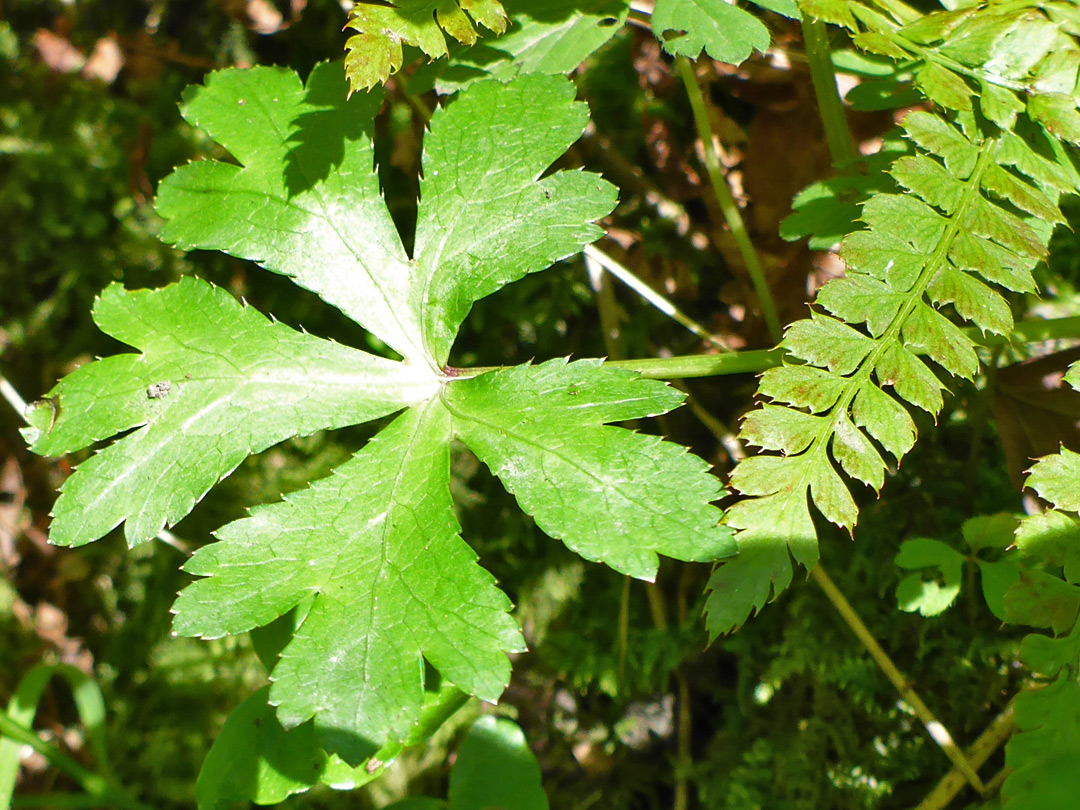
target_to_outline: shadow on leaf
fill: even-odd
[[[346,103],[341,103],[348,93],[348,87],[338,63],[318,67],[312,72],[305,87],[304,105],[323,109],[299,115],[291,122],[295,128],[288,140],[289,149],[286,155],[284,177],[289,197],[294,197],[337,175],[345,160],[348,144],[358,141],[366,145],[373,140],[373,120],[383,98],[381,91],[374,91],[357,95]]]

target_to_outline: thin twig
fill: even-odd
[[[867,628],[843,594],[827,574],[820,563],[811,570],[811,575],[852,631],[867,650],[876,663],[925,727],[931,738],[938,744],[971,786],[982,796],[986,796],[986,787],[963,752],[954,741],[950,733],[928,708]]]
[[[0,394],[16,412],[21,420],[26,422],[27,416],[27,403],[4,376],[0,373]]]
[[[1014,701],[1011,701],[1005,708],[990,724],[979,738],[967,749],[966,758],[974,768],[980,767],[1002,743],[1007,740],[1015,728]],[[944,810],[966,784],[964,776],[955,766],[921,802],[915,810]],[[985,785],[991,796],[1007,773],[1002,772]]]
[[[733,350],[713,335],[700,324],[684,314],[666,298],[654,290],[627,268],[593,245],[589,245],[584,248],[584,255],[587,265],[590,261],[596,263],[639,295],[655,308],[675,321],[701,339],[726,352]]]

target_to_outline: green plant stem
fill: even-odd
[[[848,626],[870,654],[873,659],[925,727],[930,736],[940,747],[971,786],[982,796],[986,796],[986,788],[964,753],[956,744],[948,731],[925,704],[871,633],[843,594],[827,574],[820,563],[811,570],[811,575]]]
[[[850,173],[856,165],[858,156],[848,124],[842,101],[840,97],[832,64],[826,24],[804,13],[801,24],[807,59],[810,69],[812,82],[834,169],[839,173]]]
[[[719,354],[688,355],[662,358],[648,358],[608,361],[606,366],[637,371],[644,379],[677,379],[747,373],[757,373],[780,364],[784,354],[781,349],[771,349]],[[482,374],[507,368],[503,366],[456,368],[452,370],[454,378],[476,377]]]
[[[775,303],[756,252],[752,244],[740,211],[722,171],[709,119],[706,101],[697,80],[693,65],[686,57],[678,56],[674,62],[688,95],[694,120],[703,149],[706,168],[714,194],[749,274],[759,302],[770,336],[778,344],[783,337]]]
[[[42,740],[34,732],[13,720],[4,713],[0,711],[0,735],[6,736],[24,745],[28,745],[43,756],[49,763],[62,771],[77,782],[85,792],[97,798],[99,806],[113,807],[119,810],[155,810],[150,806],[142,803],[111,783],[104,777],[87,769],[72,758]]]
[[[606,365],[636,371],[645,379],[676,379],[760,372],[780,364],[784,354],[781,349],[768,349],[725,354],[699,355],[689,355],[664,358],[649,358],[613,361]]]
[[[780,348],[765,350],[755,350],[717,354],[686,355],[662,358],[645,358],[609,361],[606,365],[636,371],[645,379],[679,379],[749,373],[758,373],[781,364],[785,354]],[[962,330],[979,344],[990,348],[1003,345],[1080,338],[1080,316],[1052,320],[1034,319],[1018,323],[1010,336],[989,335],[983,336],[973,327]],[[498,366],[455,369],[455,377],[470,377],[505,368]]]

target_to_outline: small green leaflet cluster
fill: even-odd
[[[949,607],[962,587],[964,566],[974,564],[979,570],[982,595],[991,613],[1002,622],[1049,629],[1054,635],[1030,634],[1020,644],[1020,661],[1033,671],[1037,682],[1020,693],[1014,702],[1018,733],[1006,744],[1006,765],[1012,770],[1002,788],[1002,807],[1006,810],[1040,810],[1074,805],[1078,778],[1075,764],[1080,757],[1080,596],[1080,472],[1080,455],[1064,448],[1059,453],[1039,460],[1028,473],[1027,485],[1053,506],[1048,511],[1023,518],[1004,513],[974,517],[964,522],[961,532],[970,554],[964,555],[939,540],[921,537],[904,541],[895,561],[900,568],[914,570],[897,584],[898,607],[932,617]],[[1080,387],[1080,367],[1074,367],[1066,377],[1073,387]]]
[[[347,40],[346,74],[352,91],[368,89],[382,82],[400,69],[403,59],[402,44],[416,46],[432,60],[449,55],[445,33],[465,46],[475,46],[478,40],[474,22],[503,37],[454,55],[437,84],[441,92],[451,92],[484,75],[505,79],[530,73],[568,73],[615,34],[630,11],[630,0],[399,0],[392,5],[362,0],[353,4],[346,27],[358,32]],[[754,51],[765,52],[770,42],[768,28],[752,14],[724,0],[657,0],[651,19],[653,31],[667,52],[696,59],[703,50],[712,58],[732,64],[742,63]],[[797,20],[800,16],[796,0],[752,0],[756,6]]]
[[[991,612],[1001,621],[1007,621],[1004,609],[1004,595],[1019,576],[1019,568],[1014,561],[1000,559],[1003,552],[1013,544],[1017,523],[1016,517],[1007,513],[976,516],[965,521],[960,532],[969,553],[963,554],[938,539],[921,537],[904,540],[894,561],[898,567],[912,572],[903,577],[898,584],[896,592],[898,608],[908,612],[917,612],[926,617],[939,615],[954,604],[961,589],[966,565],[975,565],[980,575],[982,594]]]
[[[617,192],[598,176],[578,171],[544,172],[583,131],[589,113],[566,78],[542,76],[476,83],[434,114],[425,144],[414,253],[407,256],[377,187],[371,132],[379,92],[348,100],[339,65],[323,64],[302,84],[293,72],[271,68],[222,71],[186,94],[182,114],[233,154],[239,164],[205,160],[181,167],[161,184],[158,199],[165,240],[185,249],[216,249],[257,262],[319,295],[395,350],[403,359],[392,361],[292,330],[194,278],[159,290],[128,292],[113,284],[99,298],[93,316],[103,330],[140,351],[90,363],[63,380],[30,414],[33,450],[55,456],[124,433],[81,465],[61,489],[50,538],[63,546],[89,543],[123,522],[132,546],[181,519],[207,491],[246,457],[290,436],[359,423],[402,411],[384,430],[330,476],[219,530],[219,541],[196,552],[185,569],[201,577],[176,600],[176,633],[211,638],[264,626],[295,609],[307,611],[274,665],[268,699],[285,729],[313,720],[317,742],[352,766],[384,747],[409,740],[424,713],[426,663],[457,689],[494,702],[510,678],[507,654],[525,647],[506,598],[460,536],[450,497],[450,443],[458,438],[490,467],[542,529],[585,557],[636,577],[653,578],[660,553],[686,560],[712,560],[731,553],[733,544],[712,503],[723,492],[704,462],[671,443],[606,424],[665,413],[682,403],[679,391],[594,362],[557,360],[470,377],[445,365],[457,330],[476,300],[579,250],[602,233],[592,222],[612,211]]]
[[[444,32],[465,45],[472,45],[478,38],[474,22],[499,35],[506,30],[508,20],[506,12],[499,0],[400,0],[393,4],[361,0],[354,3],[345,28],[358,31],[346,41],[345,72],[350,84],[350,92],[374,87],[399,70],[403,61],[402,44],[419,47],[431,60],[446,56],[448,51]]]
[[[1016,545],[1028,564],[1005,597],[1006,621],[1048,629],[1055,635],[1032,634],[1023,639],[1019,658],[1044,681],[1039,687],[1022,692],[1016,699],[1016,721],[1019,732],[1006,746],[1006,765],[1014,770],[1002,786],[1003,806],[1007,810],[1038,810],[1049,807],[1067,807],[1076,801],[1076,763],[1080,758],[1080,600],[1080,524],[1076,514],[1080,509],[1080,455],[1063,448],[1059,454],[1041,459],[1031,469],[1027,484],[1055,508],[1023,520],[1016,534]],[[1072,385],[1080,385],[1080,376],[1074,369]]]
[[[1067,807],[1075,803],[1077,780],[1076,762],[1080,760],[1080,615],[1080,493],[1080,455],[1064,448],[1057,454],[1040,459],[1030,470],[1026,485],[1054,507],[1044,513],[1024,518],[1016,532],[1016,552],[1025,563],[1004,599],[1004,620],[1050,630],[1054,635],[1031,634],[1022,641],[1020,659],[1043,683],[1018,695],[1015,706],[1018,733],[1006,745],[1006,765],[1013,770],[1001,789],[1004,810],[1039,810],[1050,807]],[[1072,366],[1065,379],[1073,388],[1080,388],[1080,366]]]
[[[851,532],[859,511],[841,472],[878,491],[885,481],[887,466],[882,450],[898,462],[916,442],[915,425],[903,401],[935,416],[941,410],[943,385],[924,357],[952,375],[971,379],[980,366],[973,342],[941,311],[946,310],[988,332],[1009,335],[1013,325],[1009,305],[986,282],[1020,293],[1035,290],[1031,271],[1045,255],[1051,230],[1064,220],[1056,204],[1060,193],[1080,191],[1080,180],[1067,147],[1080,144],[1080,115],[1077,111],[1080,21],[1075,12],[1059,14],[1061,4],[1018,12],[1012,3],[929,15],[906,28],[852,3],[846,6],[870,27],[854,38],[861,45],[900,59],[889,47],[904,48],[904,58],[923,60],[915,72],[917,85],[944,113],[910,112],[901,123],[912,152],[890,165],[893,191],[872,193],[861,209],[863,228],[846,236],[840,249],[848,274],[822,287],[812,317],[789,326],[782,344],[790,360],[763,374],[758,391],[767,401],[743,420],[741,439],[768,452],[744,460],[733,472],[731,486],[745,497],[727,511],[726,523],[737,530],[738,557],[718,567],[711,580],[706,619],[712,634],[730,632],[792,581],[791,557],[809,569],[818,562],[817,538],[807,499],[831,522]]]

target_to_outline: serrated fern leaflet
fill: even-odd
[[[675,445],[609,423],[663,414],[681,405],[683,396],[666,385],[591,361],[558,360],[476,376],[445,366],[456,332],[476,300],[579,250],[602,233],[592,222],[615,207],[615,189],[593,173],[547,170],[583,131],[588,115],[565,77],[529,76],[507,84],[479,81],[433,117],[425,146],[414,258],[406,255],[377,186],[371,137],[377,94],[347,101],[339,65],[318,66],[304,86],[291,72],[270,68],[222,71],[188,94],[183,114],[225,145],[241,165],[209,160],[187,165],[162,182],[158,199],[165,239],[186,248],[215,248],[259,263],[317,293],[399,352],[402,360],[390,360],[293,330],[194,278],[159,290],[128,292],[113,284],[93,311],[100,328],[141,351],[91,362],[66,378],[31,412],[27,435],[37,452],[59,454],[120,435],[70,476],[56,504],[52,540],[67,545],[90,543],[124,521],[129,543],[141,542],[185,516],[210,487],[248,456],[288,437],[397,414],[385,429],[328,477],[219,530],[219,540],[195,553],[186,568],[201,578],[183,591],[175,606],[177,632],[211,638],[264,626],[295,609],[307,611],[273,667],[269,700],[286,729],[312,721],[319,744],[352,764],[404,743],[420,722],[430,688],[424,668],[437,669],[441,682],[487,700],[497,700],[510,678],[507,654],[525,648],[509,603],[459,534],[450,496],[450,444],[458,438],[488,464],[542,528],[582,555],[634,576],[652,579],[661,555],[709,561],[731,553],[733,545],[712,502],[724,493],[705,463]]]
[[[898,189],[874,194],[863,205],[861,219],[866,228],[849,234],[840,248],[848,273],[821,288],[812,317],[789,326],[782,343],[791,360],[763,374],[758,393],[768,401],[745,418],[740,438],[770,453],[745,459],[732,474],[731,486],[746,497],[727,510],[726,523],[738,530],[739,557],[719,567],[711,579],[707,621],[713,633],[729,632],[792,581],[791,556],[807,569],[818,563],[817,539],[808,501],[829,521],[851,532],[859,511],[841,472],[878,491],[888,469],[880,449],[899,461],[915,444],[915,426],[903,402],[936,416],[942,406],[945,387],[924,357],[954,376],[971,379],[980,367],[974,344],[941,310],[946,310],[986,331],[1007,335],[1013,327],[1009,305],[988,283],[1021,293],[1036,289],[1031,271],[1045,255],[1050,232],[1063,219],[1056,203],[1060,192],[1080,188],[1075,170],[1059,138],[1080,143],[1069,123],[1076,114],[1077,44],[1066,26],[1054,26],[1054,37],[1044,37],[1041,58],[1025,58],[1022,70],[1006,57],[1017,44],[1007,36],[989,37],[989,52],[963,52],[948,35],[964,38],[996,12],[993,6],[948,16],[948,27],[933,28],[944,17],[929,14],[914,33],[898,26],[878,26],[898,42],[910,36],[938,43],[936,50],[919,49],[929,67],[917,73],[917,83],[947,114],[911,111],[902,124],[913,151],[888,169]],[[1024,90],[1027,107],[1002,129],[967,80],[934,62],[939,53],[950,53],[949,61],[983,59],[978,66],[981,77],[998,65],[997,87],[1023,109],[1025,102],[1012,88]],[[1058,66],[1065,44],[1071,54],[1071,106],[1051,121],[1039,99],[1060,94],[1046,91],[1049,61]],[[1002,105],[1001,92],[994,92],[992,104]]]

